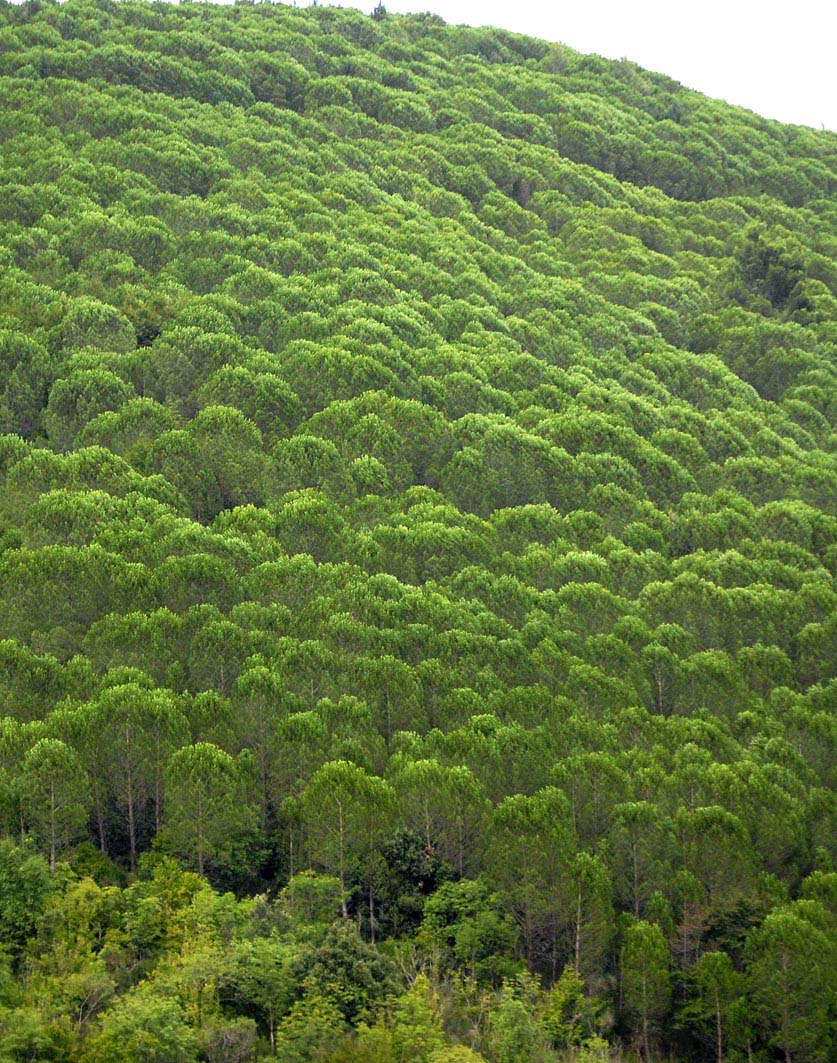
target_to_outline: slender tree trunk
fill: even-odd
[[[346,896],[344,857],[344,829],[343,810],[342,803],[338,803],[339,855],[339,879],[341,887],[341,911],[344,925],[348,925],[349,917]]]
[[[650,1063],[649,1025],[648,1020],[647,985],[647,980],[643,976],[642,985],[642,1029],[643,1051],[646,1063]]]
[[[387,751],[389,751],[394,730],[392,718],[392,706],[390,696],[387,692],[385,696],[386,710],[386,745]]]
[[[203,816],[203,810],[202,791],[198,787],[197,828],[197,855],[199,875],[204,876],[204,855]]]
[[[633,840],[632,845],[633,884],[632,893],[633,891],[634,912],[635,918],[639,919],[640,912],[639,897],[639,885],[638,862],[636,847],[636,842]]]
[[[130,854],[130,869],[133,874],[136,870],[137,859],[136,852],[136,836],[134,806],[134,794],[132,773],[129,766],[127,774],[127,803],[128,819]]]
[[[717,1057],[717,1063],[723,1063],[723,1045],[722,1022],[721,1006],[720,1005],[719,992],[716,985],[715,992],[716,1031]]]
[[[558,929],[556,923],[553,921],[552,934],[551,965],[551,972],[552,984],[554,985],[557,980],[558,946]]]
[[[161,828],[162,808],[162,782],[158,772],[155,781],[154,805],[155,809],[155,833],[159,833]]]
[[[54,874],[56,863],[56,827],[55,814],[56,810],[55,801],[55,791],[54,780],[51,780],[50,785],[50,871]]]
[[[791,1052],[789,1042],[790,1038],[789,1033],[790,1017],[787,1002],[787,996],[785,996],[783,1001],[782,1012],[782,1028],[783,1048],[785,1059],[785,1063],[792,1063]],[[781,968],[783,976],[782,982],[785,987],[788,982],[787,975],[787,953],[783,945],[781,953]]]
[[[457,859],[457,870],[460,878],[464,877],[464,861],[466,828],[464,823],[461,818],[458,824]]]
[[[581,927],[582,915],[582,891],[580,885],[579,888],[577,898],[575,944],[574,953],[575,969],[580,974]]]
[[[369,892],[369,910],[370,932],[371,943],[375,945],[376,939],[375,923],[374,902],[373,891],[370,885]]]
[[[100,852],[106,854],[108,850],[105,830],[104,815],[101,798],[97,795],[95,802],[95,806],[97,826],[97,830],[99,837],[99,844]]]
[[[266,759],[263,757],[261,768],[261,815],[262,827],[267,831],[271,816],[271,804],[269,794],[269,781],[270,775],[269,766]]]

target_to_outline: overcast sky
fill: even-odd
[[[578,51],[633,60],[644,67],[668,75],[701,92],[750,109],[766,117],[837,131],[837,0],[678,0],[509,0],[383,0],[389,12],[432,11],[452,24],[492,25],[567,44]],[[335,0],[341,6],[354,6],[369,14],[378,0]],[[308,0],[297,0],[298,6],[307,6]]]

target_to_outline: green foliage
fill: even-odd
[[[54,887],[47,864],[41,856],[25,847],[15,845],[9,838],[0,839],[0,941],[4,950],[13,956],[18,955],[34,929],[45,901]]]
[[[668,1009],[670,1001],[670,987],[668,967],[668,952],[665,941],[658,926],[639,920],[628,928],[621,954],[621,975],[624,1006],[638,1047],[646,1060],[650,1060],[652,1040],[659,1030],[661,1021]]]
[[[829,1018],[837,993],[834,976],[834,921],[817,902],[802,900],[793,905],[777,908],[770,912],[761,926],[751,931],[746,942],[747,980],[758,1021],[767,1033],[769,1043],[781,1050],[787,1059],[820,1060],[828,1059],[832,1042]]]
[[[213,865],[230,862],[232,849],[255,830],[255,812],[242,797],[246,792],[246,783],[242,776],[248,769],[248,762],[238,763],[228,754],[211,743],[199,742],[194,745],[182,747],[171,756],[167,769],[167,798],[163,837],[172,850],[197,866],[198,872],[202,875]]]
[[[491,893],[485,884],[464,879],[457,882],[444,883],[426,900],[420,939],[442,969],[448,971],[462,970],[475,979],[498,984],[515,973],[518,966],[514,958],[514,949],[518,935],[517,928],[504,910],[496,893]]]
[[[89,801],[87,776],[74,750],[58,739],[42,738],[26,753],[21,770],[21,795],[23,807],[34,833],[50,854],[50,869],[54,871],[58,852],[80,837],[86,824]]]
[[[94,1063],[107,1060],[119,1063],[186,1063],[197,1058],[194,1035],[184,1021],[181,1009],[174,999],[161,997],[139,988],[123,997],[103,1015],[100,1032],[95,1037],[86,1056]]]
[[[497,30],[447,26],[435,16],[248,3],[157,5],[135,0],[0,4],[0,609],[0,1055],[5,1059],[230,1061],[605,1060],[619,1043],[649,1057],[823,1061],[833,1052],[834,770],[837,639],[835,134],[781,125],[702,97],[658,74]]]
[[[397,986],[394,965],[375,948],[361,939],[356,930],[350,926],[332,926],[319,946],[305,952],[298,958],[294,972],[296,982],[335,1006],[346,1020],[355,1024],[370,1017],[376,1004],[381,1002]]]

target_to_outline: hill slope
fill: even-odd
[[[604,1038],[628,1053],[826,1060],[834,1005],[834,712],[837,689],[837,369],[837,135],[772,123],[698,95],[657,74],[504,32],[447,26],[434,16],[369,18],[343,9],[71,1],[0,6],[0,263],[0,691],[0,936],[10,975],[0,979],[0,1059],[80,1060],[286,1059],[539,1061],[601,1058]]]

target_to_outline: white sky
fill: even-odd
[[[569,45],[577,51],[633,60],[647,69],[667,74],[689,87],[781,121],[837,130],[837,0],[657,0],[566,0],[562,3],[535,0],[383,0],[388,12],[433,11],[451,24],[492,25]],[[340,6],[353,6],[369,14],[378,0],[322,0]],[[308,0],[297,0],[298,6],[307,6]]]

